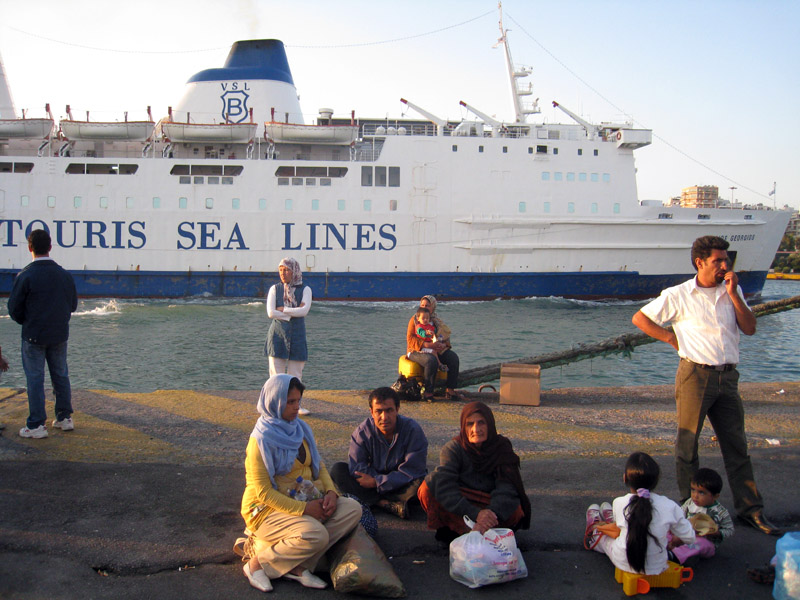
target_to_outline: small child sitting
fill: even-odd
[[[426,341],[436,341],[435,329],[431,321],[430,309],[421,307],[417,310],[416,317],[416,335]],[[445,372],[449,369],[439,359],[438,354],[433,348],[427,347],[423,347],[420,351],[424,353],[429,353],[435,355],[439,364],[438,369]]]
[[[689,544],[685,544],[677,539],[672,539],[668,547],[677,560],[682,564],[692,557],[710,558],[715,555],[716,549],[724,539],[733,535],[734,531],[733,521],[727,509],[718,502],[723,483],[719,474],[711,468],[700,468],[691,479],[691,497],[684,502],[681,508],[693,526],[697,535],[696,542]]]

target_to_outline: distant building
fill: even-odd
[[[714,208],[719,206],[719,191],[717,186],[693,186],[682,189],[680,203],[682,207],[699,208]]]
[[[791,217],[785,233],[793,235],[796,239],[800,232],[800,211],[795,211]]]

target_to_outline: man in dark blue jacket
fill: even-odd
[[[409,517],[408,502],[416,497],[416,493],[427,472],[427,439],[420,425],[415,420],[398,415],[400,400],[396,392],[387,386],[372,390],[369,399],[371,416],[359,425],[351,436],[349,451],[349,463],[340,462],[333,465],[330,470],[331,477],[341,492],[353,494],[363,503],[371,506],[375,505],[392,514],[404,519]]]
[[[29,416],[25,427],[20,430],[20,436],[37,439],[47,437],[44,382],[44,366],[47,361],[55,396],[55,414],[54,427],[67,431],[74,429],[72,418],[71,389],[67,364],[67,350],[70,317],[77,307],[77,292],[72,276],[49,257],[51,238],[47,231],[39,229],[31,232],[28,237],[28,247],[34,259],[16,277],[8,302],[8,314],[22,326],[22,363],[26,376],[29,407]]]

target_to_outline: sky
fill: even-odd
[[[225,2],[202,0],[70,0],[0,0],[0,51],[17,110],[28,109],[28,116],[41,116],[48,101],[57,119],[69,103],[78,119],[89,109],[92,120],[118,120],[126,110],[131,119],[143,118],[149,104],[156,120],[180,100],[186,80],[199,70],[222,66],[232,43],[240,39],[277,38],[284,42],[306,122],[315,118],[320,107],[333,107],[336,116],[402,117],[401,96],[445,119],[475,118],[459,106],[460,99],[501,120],[514,121],[502,49],[493,47],[499,35],[497,3],[493,0],[290,0],[229,0]],[[800,44],[796,32],[800,17],[800,2],[793,0],[672,0],[504,0],[503,11],[514,63],[533,67],[534,96],[543,111],[528,122],[572,122],[552,105],[553,99],[591,122],[628,121],[653,131],[653,144],[635,152],[640,199],[666,200],[690,185],[718,185],[721,197],[745,203],[800,207],[800,115]]]

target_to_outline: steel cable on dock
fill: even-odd
[[[542,370],[587,359],[621,353],[626,356],[630,356],[635,347],[658,341],[641,332],[624,334],[590,344],[579,344],[568,350],[548,353],[537,356],[518,359],[465,370],[459,374],[458,387],[464,387],[499,380],[501,364],[539,364]],[[785,311],[800,308],[800,295],[788,298],[751,306],[756,318]]]

